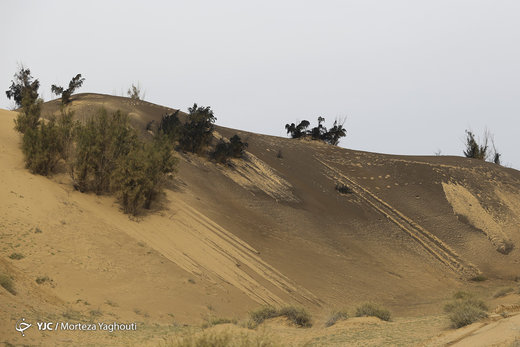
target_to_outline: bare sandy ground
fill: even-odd
[[[238,132],[249,144],[246,161],[235,161],[233,167],[218,165],[196,156],[181,153],[178,175],[160,202],[150,213],[135,220],[121,213],[113,197],[74,192],[66,172],[49,178],[32,175],[24,168],[19,136],[13,129],[14,112],[0,111],[0,271],[12,277],[16,296],[0,288],[0,339],[9,343],[79,345],[105,343],[117,345],[158,343],[183,334],[209,316],[246,319],[248,311],[265,304],[305,306],[313,315],[316,324],[310,329],[296,328],[277,319],[264,324],[268,335],[289,345],[441,345],[479,341],[482,345],[511,344],[517,339],[518,315],[500,316],[459,331],[452,331],[441,307],[456,290],[468,290],[482,296],[490,306],[520,303],[517,293],[498,299],[491,298],[498,288],[517,285],[513,280],[520,275],[519,172],[459,158],[398,157],[351,151],[315,143]],[[24,338],[13,328],[20,316],[29,319],[138,322],[138,332],[112,334],[67,332],[45,333],[30,329]],[[137,126],[144,126],[170,109],[146,103],[133,104],[124,98],[86,94],[77,96],[73,104],[79,116],[85,116],[100,106],[131,112]],[[344,307],[352,310],[363,301],[377,301],[390,309],[395,318],[391,323],[372,318],[353,318],[326,329],[323,325],[331,309]],[[337,183],[347,184],[355,194],[341,195],[334,188]],[[505,242],[515,245],[507,255],[496,250]],[[218,134],[228,137],[236,131],[218,127]],[[468,281],[478,273],[490,279],[484,282]],[[14,252],[24,256],[19,260],[9,258]],[[56,107],[47,103],[47,113]]]

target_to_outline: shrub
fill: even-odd
[[[127,90],[127,94],[129,97],[130,98],[136,100],[144,100],[145,93],[141,91],[141,87],[139,81],[136,86],[132,83],[131,87]]]
[[[17,106],[19,107],[23,106],[24,101],[29,104],[34,104],[38,99],[38,91],[40,84],[38,79],[34,79],[31,75],[30,69],[21,66],[19,71],[14,75],[14,80],[11,81],[12,83],[10,87],[6,92],[6,95],[8,99],[12,98]]]
[[[326,119],[322,117],[318,117],[318,125],[310,130],[307,130],[310,124],[310,122],[306,120],[301,121],[297,126],[295,123],[287,124],[286,123],[285,128],[288,134],[290,134],[291,138],[300,138],[304,137],[309,136],[314,140],[319,140],[332,145],[338,145],[341,138],[346,136],[346,130],[344,127],[344,120],[341,124],[338,120],[335,121],[332,128],[329,130],[322,124]]]
[[[35,281],[36,281],[37,284],[43,284],[48,282],[49,283],[53,282],[54,281],[47,276],[40,276],[38,277],[37,277]]]
[[[82,192],[92,191],[98,194],[109,191],[111,174],[115,167],[118,160],[127,155],[139,145],[136,132],[129,124],[128,116],[118,111],[108,116],[107,110],[101,109],[96,117],[92,117],[83,125],[78,126],[76,133],[76,150],[75,150],[71,173],[75,187]]]
[[[20,260],[24,258],[24,255],[23,255],[19,253],[13,253],[9,255],[9,258],[15,260]]]
[[[76,76],[72,78],[67,89],[62,88],[64,87],[58,86],[53,84],[51,87],[51,91],[58,96],[62,95],[61,96],[62,101],[61,99],[63,105],[67,104],[70,102],[70,98],[75,91],[77,89],[81,87],[85,79],[86,78],[82,78],[81,74],[77,74]]]
[[[250,319],[254,325],[255,326],[259,325],[260,324],[264,321],[268,319],[274,318],[279,316],[278,312],[280,312],[275,308],[270,306],[266,306],[261,308],[254,311],[250,312]]]
[[[306,136],[307,134],[307,129],[310,124],[310,122],[306,120],[303,120],[297,125],[294,123],[284,125],[288,135],[289,133],[291,137],[291,138],[295,139],[296,138],[301,138]]]
[[[487,307],[484,302],[473,297],[473,295],[465,292],[458,292],[454,294],[454,300],[446,304],[444,308],[445,312],[449,313],[449,317],[454,328],[459,328],[470,324],[480,319],[487,317]]]
[[[338,311],[333,311],[328,319],[325,324],[326,327],[329,327],[335,324],[337,321],[344,320],[348,319],[348,312],[345,310],[342,310]]]
[[[5,274],[0,274],[0,286],[1,286],[13,295],[16,295],[16,291],[14,288],[14,284],[12,278]]]
[[[486,278],[485,276],[480,274],[481,275],[478,275],[470,279],[471,281],[480,282],[485,281],[487,280],[487,276]]]
[[[216,145],[215,150],[212,154],[213,159],[220,163],[224,163],[230,158],[238,158],[242,157],[245,149],[249,144],[242,142],[240,137],[236,134],[230,138],[230,142],[228,143],[221,139]]]
[[[391,315],[389,311],[375,304],[371,303],[365,303],[356,309],[356,316],[359,317],[364,317],[373,316],[385,321],[389,321],[391,319]]]
[[[170,114],[167,114],[163,116],[159,125],[158,130],[160,133],[164,133],[172,141],[176,141],[180,139],[182,135],[183,130],[183,126],[178,116],[180,111],[178,110]]]
[[[196,103],[190,108],[188,108],[189,113],[187,122],[184,124],[182,133],[179,142],[181,148],[186,151],[199,154],[208,146],[211,140],[214,128],[214,124],[216,120],[210,107],[198,107]]]
[[[62,148],[59,131],[55,118],[51,118],[48,122],[40,122],[35,129],[30,128],[26,130],[23,136],[22,149],[24,154],[26,166],[33,174],[48,175],[53,172],[56,165],[61,158]]]
[[[43,103],[41,99],[38,99],[34,101],[30,98],[24,98],[21,105],[22,107],[20,112],[15,120],[15,130],[23,134],[24,134],[30,129],[36,129],[40,122],[41,108]]]
[[[353,192],[353,190],[344,184],[342,183],[337,183],[335,187],[336,190],[342,194],[352,194]]]
[[[142,208],[150,208],[151,203],[160,191],[164,182],[171,177],[171,173],[175,171],[176,160],[173,156],[170,143],[165,136],[157,135],[154,139],[152,143],[143,143],[132,150],[125,156],[120,157],[111,178],[111,186],[122,205],[125,213],[129,213],[135,215],[139,213]]]
[[[288,306],[284,307],[278,309],[270,306],[266,306],[255,311],[250,312],[250,320],[249,327],[253,328],[257,326],[267,319],[283,316],[287,318],[292,322],[297,325],[303,327],[308,327],[312,326],[310,314],[303,308],[297,308],[292,306]]]

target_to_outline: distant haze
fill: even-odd
[[[78,72],[87,79],[79,91],[122,95],[131,84],[139,81],[146,93],[145,100],[155,103],[185,110],[195,102],[213,107],[219,125],[285,137],[284,124],[308,118],[314,125],[318,116],[324,116],[329,127],[336,118],[346,117],[347,136],[340,144],[346,148],[393,154],[432,155],[439,150],[445,155],[462,155],[465,129],[471,129],[480,136],[486,127],[493,133],[504,164],[520,169],[520,1],[417,1],[359,1],[175,1],[90,1],[86,2],[56,1],[1,1],[0,6],[0,29],[3,34],[0,62],[0,108],[10,108],[13,104],[4,96],[19,62],[23,63],[43,84],[40,90],[46,100],[51,100],[50,85],[54,83],[65,85]]]

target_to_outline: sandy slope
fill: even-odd
[[[178,175],[162,200],[148,215],[135,221],[122,214],[112,197],[82,194],[73,190],[65,173],[48,178],[32,175],[24,169],[18,136],[12,128],[15,112],[0,111],[0,238],[0,270],[12,276],[18,293],[15,297],[0,288],[1,321],[0,337],[6,336],[10,342],[40,342],[37,330],[23,339],[12,327],[22,314],[28,318],[79,315],[84,319],[136,321],[143,322],[141,333],[116,337],[124,341],[172,332],[171,322],[198,323],[207,315],[244,318],[247,311],[262,304],[295,304],[307,307],[320,322],[333,307],[353,307],[366,299],[381,302],[400,318],[391,324],[381,324],[380,334],[398,337],[428,325],[414,340],[426,341],[448,327],[445,317],[438,318],[445,300],[457,289],[467,289],[489,298],[498,286],[513,285],[510,280],[520,275],[519,172],[488,164],[454,157],[398,157],[351,151],[314,142],[290,140],[242,132],[237,132],[249,142],[247,161],[234,161],[234,167],[221,166],[193,155],[181,154]],[[88,94],[76,96],[73,105],[79,118],[85,117],[100,106],[130,112],[135,126],[143,128],[171,108],[115,97]],[[331,342],[336,334],[322,328],[304,333],[295,328],[273,332],[276,336],[290,335],[299,344],[316,338]],[[47,335],[54,342],[76,341],[77,334]],[[349,185],[355,194],[342,195],[333,189],[338,182]],[[467,280],[480,272],[491,279],[481,284]],[[348,331],[339,333],[338,344],[353,341],[347,326]],[[218,136],[230,137],[236,130],[218,127]],[[508,252],[498,252],[505,241],[515,246]],[[19,261],[7,258],[14,251],[26,256]],[[100,334],[87,336],[92,341],[111,338]],[[57,111],[57,104],[46,103],[46,112]],[[50,279],[39,286],[34,279],[46,276]],[[512,304],[519,299],[514,295],[507,298]]]

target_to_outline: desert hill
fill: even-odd
[[[364,301],[379,302],[391,310],[395,316],[418,317],[440,315],[446,299],[455,291],[464,289],[488,295],[501,286],[510,285],[520,274],[520,172],[485,162],[458,157],[394,156],[350,150],[313,141],[288,139],[246,132],[217,126],[215,136],[229,138],[236,133],[249,144],[245,158],[224,166],[192,154],[179,153],[178,173],[163,198],[147,215],[134,220],[121,212],[113,197],[84,194],[74,190],[65,172],[47,178],[30,174],[24,167],[19,135],[12,129],[16,112],[0,111],[0,235],[2,242],[0,269],[14,278],[15,295],[1,289],[2,319],[15,322],[20,316],[55,318],[65,314],[144,322],[146,335],[156,336],[152,324],[198,324],[207,314],[241,318],[258,306],[291,304],[305,307],[319,318],[334,307],[352,307]],[[78,94],[73,97],[71,107],[79,120],[88,117],[101,107],[129,113],[134,126],[146,135],[146,126],[173,109],[141,101],[97,94]],[[9,326],[1,326],[0,333],[15,342],[30,341],[38,344],[39,332],[29,331],[25,341]],[[43,115],[59,112],[58,100],[44,103]],[[71,335],[55,337],[55,343],[64,343]],[[24,259],[13,260],[8,257],[19,252]],[[336,189],[337,185],[347,187],[350,191],[342,193]],[[488,279],[484,282],[471,281],[479,275]]]

